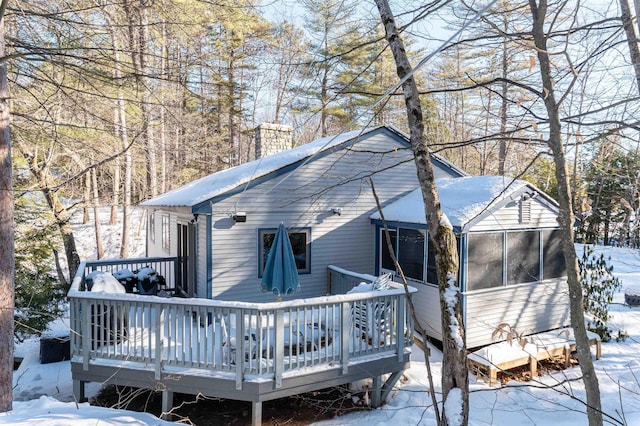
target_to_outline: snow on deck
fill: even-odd
[[[497,371],[504,371],[524,365],[531,364],[533,377],[535,373],[535,364],[539,361],[559,355],[565,355],[565,365],[568,365],[568,357],[575,348],[576,344],[573,329],[568,327],[531,335],[524,337],[521,345],[517,339],[497,343],[486,346],[469,354],[468,358],[470,365],[489,371],[489,384],[493,385],[496,380]],[[600,348],[601,340],[599,336],[592,332],[586,332],[591,345],[596,345],[596,359],[600,359]]]

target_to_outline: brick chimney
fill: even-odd
[[[258,159],[286,150],[293,148],[293,128],[287,125],[267,123],[263,123],[255,128],[255,158]]]

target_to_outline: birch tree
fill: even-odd
[[[455,236],[451,225],[441,209],[425,133],[423,114],[419,93],[405,49],[387,0],[375,0],[377,5],[388,42],[394,56],[398,76],[401,80],[407,113],[411,144],[417,169],[418,178],[422,193],[430,240],[434,245],[436,253],[436,266],[440,299],[443,343],[442,391],[443,405],[442,415],[438,423],[442,425],[467,424],[469,412],[468,397],[468,378],[467,357],[463,325],[460,292],[458,280],[458,255]]]

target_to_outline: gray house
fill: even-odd
[[[215,173],[142,203],[148,210],[149,221],[147,243],[147,256],[178,256],[184,292],[190,296],[220,300],[255,302],[274,302],[274,295],[260,292],[260,281],[266,255],[278,225],[282,222],[288,228],[300,275],[300,290],[284,299],[316,297],[327,293],[327,265],[333,265],[361,273],[373,274],[376,270],[376,237],[369,218],[376,208],[370,183],[371,178],[381,202],[385,204],[408,193],[418,185],[413,158],[407,136],[393,127],[383,126],[325,138],[291,149],[290,126],[262,125],[257,129],[256,146],[257,160]],[[437,178],[454,178],[467,175],[439,156],[431,155]]]
[[[568,293],[564,260],[561,252],[557,219],[558,209],[556,202],[529,183],[498,176],[484,176],[437,180],[443,212],[450,221],[457,236],[460,256],[460,276],[467,347],[473,348],[503,339],[491,337],[494,331],[500,324],[507,324],[521,333],[531,334],[569,325]],[[420,320],[430,336],[441,340],[441,325],[434,251],[428,240],[424,209],[420,191],[416,190],[383,208],[383,213],[389,229],[397,258],[410,284],[419,290],[414,296],[414,303]],[[382,237],[383,223],[377,211],[370,218],[376,226],[377,256],[377,272],[396,272],[387,246]]]
[[[260,281],[266,255],[278,225],[284,223],[288,227],[302,285],[296,294],[285,296],[285,300],[314,297],[328,293],[327,266],[332,265],[360,273],[377,275],[384,272],[396,272],[381,234],[382,224],[373,199],[369,178],[373,180],[394,240],[396,255],[411,285],[420,290],[414,297],[421,318],[430,336],[441,340],[440,316],[433,252],[428,242],[423,205],[407,136],[392,127],[384,126],[322,139],[288,150],[287,126],[263,125],[256,130],[256,153],[272,154],[211,175],[142,203],[149,210],[148,256],[177,256],[181,281],[187,295],[209,299],[254,302],[275,301],[274,295],[260,292]],[[564,266],[558,239],[558,206],[553,200],[531,184],[502,177],[471,177],[442,158],[433,154],[432,159],[444,211],[458,236],[461,261],[460,276],[468,347],[472,348],[491,343],[493,332],[499,324],[508,324],[520,332],[533,333],[569,325],[568,301]]]

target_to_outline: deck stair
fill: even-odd
[[[523,346],[516,340],[500,342],[486,346],[469,354],[468,359],[470,370],[488,378],[489,387],[497,383],[497,373],[507,371],[525,365],[529,365],[531,377],[535,377],[537,373],[537,362],[558,356],[563,356],[565,361],[565,368],[569,367],[571,353],[577,349],[572,328],[563,328],[523,337],[527,343]],[[589,344],[596,347],[596,360],[601,358],[601,339],[596,333],[588,332]]]

